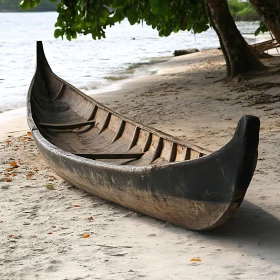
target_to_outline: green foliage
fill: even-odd
[[[55,2],[58,0],[30,0],[26,1],[22,0],[19,3],[19,7],[22,9],[33,9],[35,8],[41,3],[42,6],[49,7],[53,7],[53,4],[48,3],[51,2]]]
[[[249,21],[255,20],[259,20],[259,16],[255,10],[249,2],[241,2],[238,0],[229,0],[228,3],[230,11],[233,17],[237,20],[251,20]]]
[[[21,1],[20,4],[19,4],[22,9],[32,9],[36,7],[40,2],[40,0],[31,0],[29,1]]]
[[[249,2],[241,2],[237,0],[229,0],[228,2],[230,10],[231,13],[235,20],[260,20],[259,16],[255,10]],[[259,33],[263,33],[268,31],[267,27],[263,21],[260,21],[260,27],[254,32],[255,36],[259,35]],[[275,1],[277,0],[273,0],[271,1]]]
[[[263,21],[260,22],[260,27],[256,29],[258,30],[255,31],[255,36],[260,35],[258,34],[262,32],[263,33],[269,31],[267,27]]]
[[[113,26],[115,23],[120,22],[127,18],[131,25],[144,22],[153,28],[158,30],[160,36],[168,36],[173,32],[177,32],[180,30],[193,30],[196,34],[205,31],[209,28],[206,12],[204,0],[61,0],[57,7],[58,16],[56,24],[55,37],[65,37],[69,40],[77,37],[77,34],[91,34],[93,39],[100,39],[105,36],[105,31],[107,26]],[[40,2],[40,0],[22,0],[20,5],[23,9],[36,7]]]

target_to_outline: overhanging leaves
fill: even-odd
[[[91,34],[93,39],[100,39],[105,36],[105,30],[107,26],[111,26],[127,18],[131,25],[144,21],[153,28],[158,30],[160,36],[168,36],[173,32],[177,32],[180,30],[192,30],[196,33],[202,32],[208,29],[208,20],[206,14],[203,0],[186,0],[184,1],[156,0],[69,0],[60,0],[57,6],[58,17],[55,25],[56,27],[54,34],[55,38],[65,37],[69,40],[77,37],[77,34]],[[30,9],[36,7],[40,2],[40,0],[21,0],[20,7],[24,9]]]

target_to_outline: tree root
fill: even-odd
[[[250,72],[242,74],[241,75],[245,80],[249,80],[261,77],[264,77],[274,75],[279,75],[280,73],[280,66],[275,66],[277,67],[268,67],[263,70],[255,71]]]
[[[238,84],[242,82],[247,81],[265,83],[265,82],[270,83],[275,83],[276,85],[275,81],[279,80],[280,76],[280,66],[275,66],[273,67],[265,67],[265,69],[252,71],[243,73],[236,76],[227,76],[224,78],[214,82],[222,82],[226,84],[230,83],[233,84]]]

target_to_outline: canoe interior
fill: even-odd
[[[36,73],[34,78],[31,96],[31,103],[33,118],[42,135],[49,141],[56,146],[68,152],[96,160],[114,164],[141,166],[145,166],[155,164],[159,165],[188,160],[196,159],[209,153],[208,151],[196,146],[190,146],[168,135],[144,126],[133,121],[122,117],[90,98],[74,87],[61,79],[52,72],[43,54],[40,64],[38,64]]]

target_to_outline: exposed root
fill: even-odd
[[[263,70],[254,71],[242,74],[240,75],[242,76],[244,80],[248,80],[259,79],[260,77],[263,78],[270,76],[279,75],[280,73],[280,66],[275,66],[277,67],[267,67]]]
[[[232,77],[228,75],[227,76],[221,79],[215,80],[214,83],[225,83],[225,84],[229,83],[232,79]]]
[[[278,84],[274,82],[280,79],[280,66],[275,66],[277,67],[265,67],[265,69],[252,71],[243,73],[235,76],[228,76],[221,80],[215,81],[216,82],[223,82],[226,84],[230,83],[233,84],[238,84],[245,81],[249,81],[259,83]]]
[[[250,106],[262,104],[270,104],[275,103],[280,101],[280,97],[279,96],[275,96],[271,94],[265,93],[262,93],[264,92],[249,96],[246,96],[245,100],[247,100],[249,104],[248,105]]]

